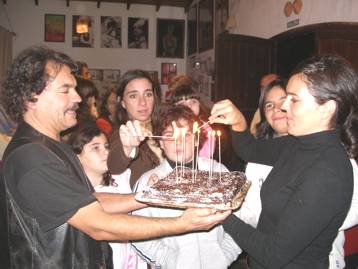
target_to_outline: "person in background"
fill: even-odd
[[[241,250],[235,243],[229,235],[224,232],[222,226],[217,226],[209,232],[192,233],[176,236],[169,236],[147,241],[133,242],[133,244],[142,256],[155,268],[179,269],[183,268],[198,269],[226,269],[238,256]],[[193,152],[193,138],[191,132],[194,122],[198,120],[191,110],[187,107],[180,105],[176,106],[163,106],[160,110],[158,117],[153,118],[153,131],[155,136],[173,137],[174,131],[174,127],[182,128],[186,127],[188,131],[185,139],[179,136],[175,145],[174,138],[156,138],[166,159],[158,166],[142,175],[138,181],[135,191],[142,191],[148,184],[150,177],[154,175],[162,179],[175,169],[176,160],[183,160],[183,165],[192,168],[192,162],[198,161],[198,169],[208,171],[210,167],[210,162],[209,158],[203,157],[195,158],[195,151]],[[172,216],[172,217],[180,215],[182,210],[157,207],[150,207],[132,212],[137,215],[157,217]],[[215,161],[211,165],[213,171],[228,171],[225,166]],[[183,144],[181,144],[184,139],[186,151],[182,151]]]
[[[204,104],[200,102],[200,98],[198,94],[193,90],[192,86],[186,84],[182,84],[173,89],[170,100],[170,103],[174,105],[182,105],[186,106],[192,110],[195,115],[199,120],[198,124],[200,126],[207,122],[208,120],[209,111]],[[199,152],[199,156],[208,158],[213,155],[215,150],[216,140],[215,136],[213,139],[209,139],[208,136],[213,130],[209,124],[206,124],[201,130],[202,133],[205,140],[201,143],[201,147]],[[212,141],[210,146],[209,141]]]
[[[283,136],[288,135],[288,128],[286,111],[282,110],[281,107],[286,98],[285,83],[281,80],[274,80],[263,89],[260,98],[259,105],[261,120],[257,125],[257,139],[271,139]],[[261,211],[260,189],[262,184],[273,167],[255,163],[248,163],[246,169],[246,175],[252,183],[250,188],[241,207],[235,214],[237,216],[254,227],[256,228]],[[350,209],[346,218],[343,224],[340,228],[337,236],[333,243],[329,258],[330,264],[329,268],[332,269],[336,268],[341,269],[345,268],[343,244],[345,240],[344,235],[344,230],[348,229],[358,224],[358,168],[355,161],[351,158],[351,163],[353,168],[354,182],[354,190]]]
[[[213,124],[215,125],[205,124],[208,122],[209,110],[200,100],[199,95],[194,90],[191,84],[188,83],[189,81],[182,77],[176,87],[171,87],[170,103],[174,105],[183,105],[189,107],[199,119],[198,126],[204,125],[201,130],[201,137],[200,144],[199,157],[208,157],[213,156],[218,160],[220,154],[222,162],[231,170],[244,171],[245,163],[239,158],[236,155],[231,149],[231,138],[230,133],[224,125],[220,124]],[[216,137],[208,138],[208,136],[215,128],[215,131],[221,130],[221,152],[218,152],[218,148],[216,146]],[[211,140],[211,146],[209,143]]]
[[[93,124],[93,125],[82,126],[70,135],[68,143],[76,154],[87,176],[96,192],[121,193],[131,193],[131,190],[127,188],[129,179],[130,171],[129,169],[120,176],[112,177],[108,171],[107,161],[109,150],[109,144],[106,136],[97,125]],[[113,265],[113,269],[126,269],[128,268],[147,269],[147,263],[139,257],[128,242],[110,242],[109,244],[112,249]]]
[[[95,85],[91,80],[84,79],[80,77],[76,77],[77,85],[76,89],[82,100],[80,104],[79,105],[79,109],[77,113],[78,115],[78,120],[81,122],[82,119],[90,119],[95,120],[98,118],[99,114],[97,108],[98,94],[99,96],[98,90]]]
[[[143,133],[150,134],[152,127],[151,121],[152,115],[156,113],[157,107],[160,103],[159,86],[153,82],[150,76],[146,71],[140,70],[132,70],[125,73],[121,78],[117,91],[117,98],[121,100],[117,105],[116,109],[117,117],[117,123],[120,128],[114,131],[110,140],[110,150],[108,160],[108,164],[109,170],[112,175],[117,175],[123,173],[127,168],[131,169],[130,187],[132,188],[140,176],[145,172],[155,167],[161,162],[162,158],[161,151],[153,139],[146,137],[139,137],[137,133]]]
[[[15,59],[7,74],[2,88],[0,100],[9,116],[19,124],[13,137],[5,151],[1,181],[5,188],[5,197],[1,196],[6,212],[1,217],[2,222],[6,222],[8,235],[2,243],[3,248],[0,254],[9,253],[2,261],[3,268],[29,268],[33,269],[49,267],[54,268],[78,268],[84,266],[89,269],[109,268],[110,264],[105,264],[106,258],[101,241],[130,240],[145,239],[173,234],[179,234],[195,230],[208,229],[228,216],[230,211],[218,212],[208,209],[188,209],[178,218],[146,218],[121,214],[144,207],[145,205],[136,201],[133,194],[121,194],[95,193],[91,184],[82,169],[76,155],[69,146],[61,141],[60,132],[77,124],[76,111],[81,99],[76,90],[76,80],[73,73],[76,69],[76,64],[69,56],[45,47],[30,47],[19,54]]]
[[[213,106],[211,121],[230,124],[235,132],[233,145],[237,153],[246,160],[274,166],[261,188],[262,211],[256,229],[232,214],[223,224],[224,228],[250,256],[250,268],[329,268],[329,254],[338,231],[347,215],[352,200],[353,184],[353,170],[349,158],[357,160],[358,155],[357,144],[358,132],[357,128],[358,110],[358,76],[348,62],[338,56],[324,55],[313,57],[303,62],[295,69],[288,82],[287,89],[287,96],[280,109],[287,111],[287,123],[289,136],[268,140],[256,139],[246,130],[247,126],[243,114],[228,100],[220,101]]]
[[[272,73],[271,73],[264,75],[260,80],[260,94],[266,85],[267,86],[270,82],[271,82],[274,80],[279,79],[279,75]],[[260,122],[261,118],[260,117],[260,112],[258,107],[251,121],[250,126],[250,131],[255,137],[256,135],[256,125]]]
[[[103,132],[105,133],[107,137],[110,137],[112,133],[113,129],[113,126],[115,129],[116,109],[117,104],[120,100],[117,99],[117,96],[115,88],[109,88],[104,94],[101,99],[101,102],[99,110],[99,116],[96,121],[96,123],[102,131]]]
[[[79,61],[75,63],[78,65],[77,66],[77,70],[76,75],[84,79],[91,80],[92,77],[88,67],[87,63]]]

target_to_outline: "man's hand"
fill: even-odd
[[[141,127],[139,121],[135,120],[136,121],[128,121],[124,126],[124,124],[120,126],[119,133],[121,141],[123,145],[123,149],[127,157],[129,157],[133,149],[139,146],[140,143],[144,140],[147,135],[148,137],[148,132]]]
[[[217,224],[221,222],[231,214],[231,210],[223,211],[219,211],[215,209],[207,208],[190,208],[185,211],[179,219],[180,224],[181,223],[180,227],[183,227],[184,231],[185,232],[203,230],[208,230]]]
[[[228,125],[231,125],[233,130],[236,131],[242,131],[246,130],[247,126],[247,124],[244,116],[239,110],[230,100],[226,99],[225,99],[214,104],[214,105],[211,111],[211,115],[209,118],[210,123],[220,123]]]

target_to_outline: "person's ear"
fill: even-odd
[[[330,122],[330,121],[336,112],[337,106],[337,104],[335,100],[330,100],[322,104],[322,119],[328,121],[326,122]]]
[[[121,104],[124,109],[126,109],[126,107],[124,101],[122,99]]]

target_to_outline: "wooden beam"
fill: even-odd
[[[127,3],[127,10],[131,9],[130,8],[130,4],[131,6],[130,0],[127,0],[126,5]]]
[[[189,0],[184,8],[185,13],[187,13],[193,1],[194,0]]]
[[[37,7],[39,3],[38,0],[35,0],[35,4]]]
[[[97,3],[97,8],[100,8],[101,2],[101,0],[98,0]]]
[[[69,7],[70,5],[70,0],[66,0],[66,6]]]
[[[4,6],[7,2],[6,0],[3,0],[3,1]]]

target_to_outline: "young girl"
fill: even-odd
[[[200,119],[199,126],[206,123],[208,118],[208,110],[200,101],[199,95],[195,92],[190,84],[184,83],[173,89],[172,88],[172,93],[170,98],[170,102],[175,105],[182,105],[186,106],[192,110],[194,114]],[[209,124],[205,124],[201,130],[205,139],[201,144],[201,147],[199,152],[199,156],[208,158],[214,154],[216,142],[215,136],[211,141],[211,146],[209,143],[208,134],[213,130]]]
[[[151,240],[133,243],[137,249],[147,261],[157,268],[180,269],[184,268],[197,269],[223,269],[228,267],[237,257],[241,251],[228,234],[224,232],[222,226],[217,226],[209,232],[203,232],[189,233],[177,236],[169,236]],[[138,181],[138,185],[135,191],[139,191],[146,187],[149,179],[154,173],[158,178],[162,178],[169,174],[175,168],[176,160],[181,160],[184,166],[192,167],[192,162],[197,161],[199,170],[209,170],[210,162],[208,158],[200,157],[196,161],[194,156],[191,131],[188,131],[185,138],[179,137],[176,143],[172,137],[174,133],[173,121],[179,129],[187,126],[187,130],[192,130],[193,124],[197,119],[190,109],[184,106],[179,105],[172,107],[164,107],[160,112],[157,118],[153,119],[154,134],[158,136],[164,136],[164,138],[158,139],[159,144],[164,153],[165,159],[160,165],[142,175]],[[155,207],[149,207],[132,213],[144,216],[160,217],[169,216],[175,217],[181,214],[183,210]],[[214,160],[212,166],[213,171],[227,171],[226,167]],[[183,146],[182,141],[186,146],[184,151]]]
[[[122,174],[112,178],[108,171],[107,162],[109,150],[109,144],[106,135],[94,124],[91,126],[84,126],[72,133],[68,141],[74,151],[77,155],[87,176],[97,192],[130,193],[131,191],[129,184],[130,170],[128,169]],[[123,243],[110,243],[113,253],[113,261],[114,269],[147,269],[147,264],[137,256],[130,244],[125,242]]]

